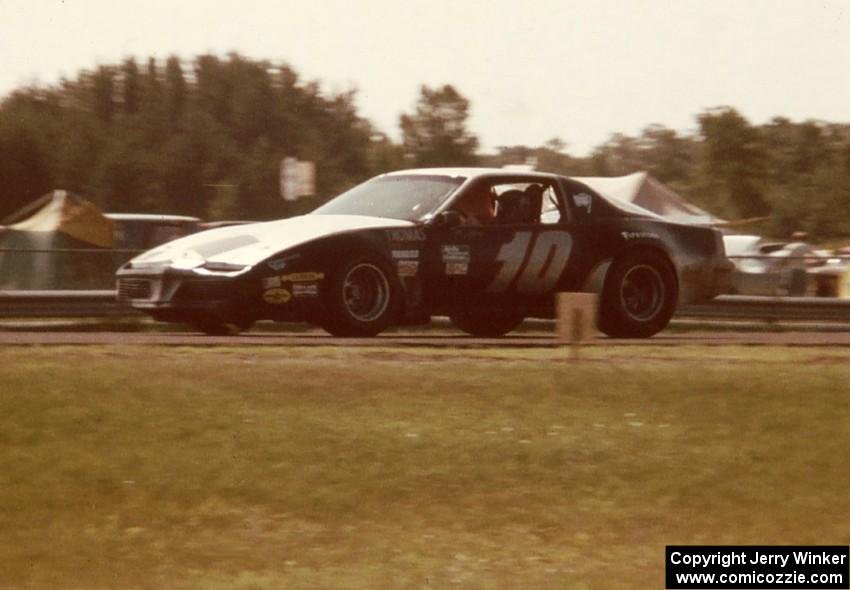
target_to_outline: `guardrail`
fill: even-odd
[[[120,248],[68,248],[27,246],[29,247],[0,247],[0,290],[15,291],[85,291],[112,290],[115,285],[115,271],[127,261],[145,250]]]
[[[850,323],[850,299],[811,297],[773,297],[730,295],[723,295],[705,303],[682,306],[677,313],[677,317],[720,320],[753,320],[769,322],[793,321],[810,322],[841,322]]]
[[[135,309],[118,302],[116,290],[80,290],[34,291],[0,291],[0,318],[44,318],[67,317],[71,318],[94,317],[119,317],[141,315]]]

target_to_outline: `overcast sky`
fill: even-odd
[[[51,84],[101,64],[116,63],[131,55],[141,60],[174,54],[187,59],[208,52],[224,55],[229,52],[290,64],[303,78],[320,80],[327,91],[357,89],[359,112],[396,139],[399,113],[413,110],[421,85],[452,84],[472,102],[471,128],[486,149],[513,144],[539,145],[556,135],[565,141],[571,154],[582,155],[617,131],[634,135],[653,122],[686,132],[696,129],[696,114],[711,106],[732,105],[753,123],[764,123],[775,115],[850,123],[850,0],[631,0],[533,0],[527,3],[492,0],[439,0],[427,2],[396,0],[287,1],[167,0],[0,0],[0,97],[27,83]]]

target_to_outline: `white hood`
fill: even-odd
[[[172,241],[140,255],[132,260],[133,267],[162,266],[169,265],[191,269],[206,262],[251,266],[279,252],[322,237],[357,230],[408,227],[415,223],[404,220],[348,215],[305,215],[276,221],[227,227],[205,231]]]

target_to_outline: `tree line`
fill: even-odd
[[[176,57],[139,63],[134,58],[82,72],[51,87],[28,87],[15,91],[0,103],[0,219],[55,187],[85,195],[105,210],[186,214],[211,219],[269,219],[302,213],[366,178],[384,171],[420,166],[503,165],[534,161],[537,169],[575,176],[611,176],[646,170],[692,202],[725,219],[766,217],[753,231],[779,237],[803,229],[819,240],[850,237],[850,125],[815,121],[795,122],[780,116],[763,125],[753,125],[731,106],[708,109],[697,116],[698,130],[684,134],[660,125],[650,125],[638,136],[616,134],[585,157],[570,156],[567,144],[557,136],[541,146],[503,146],[496,154],[480,155],[478,138],[468,128],[470,103],[454,86],[421,87],[417,105],[399,118],[401,141],[396,143],[357,112],[355,91],[325,93],[318,82],[303,80],[288,66],[231,54],[224,58],[206,54],[184,63]],[[284,156],[316,162],[316,195],[290,203],[279,197],[279,165]]]
[[[753,125],[732,107],[719,107],[704,111],[697,118],[698,130],[691,134],[682,134],[659,125],[650,125],[637,136],[615,134],[585,158],[575,158],[566,153],[564,143],[557,138],[538,148],[520,146],[501,148],[496,164],[532,157],[540,169],[575,176],[617,176],[645,170],[693,203],[719,217],[732,221],[753,220],[751,224],[741,226],[742,230],[782,238],[801,230],[818,240],[850,238],[850,125],[811,121],[796,123],[784,117],[775,117],[765,125]]]

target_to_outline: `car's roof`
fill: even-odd
[[[447,167],[445,168],[422,168],[416,169],[400,170],[388,173],[387,176],[422,175],[434,175],[471,178],[473,177],[490,176],[515,177],[519,176],[526,177],[533,177],[543,179],[552,179],[557,176],[550,173],[531,171],[523,171],[500,168],[470,167]]]

